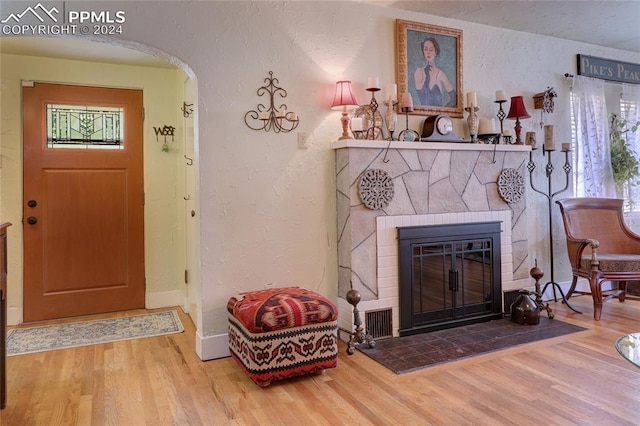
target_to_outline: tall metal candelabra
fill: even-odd
[[[552,179],[554,168],[552,161],[552,154],[556,150],[548,150],[542,147],[542,155],[543,161],[546,153],[547,159],[547,163],[545,167],[545,171],[547,180],[547,191],[539,190],[534,184],[533,175],[536,165],[533,159],[533,153],[538,150],[534,147],[530,153],[530,158],[527,167],[530,174],[530,183],[533,190],[543,195],[547,198],[548,204],[549,236],[550,272],[550,281],[547,282],[540,293],[540,295],[544,294],[548,286],[551,285],[553,289],[554,301],[557,301],[556,288],[558,289],[562,297],[563,302],[573,311],[577,313],[582,313],[570,306],[562,289],[558,283],[554,280],[554,259],[553,236],[552,208],[553,202],[553,198],[560,193],[568,189],[569,185],[569,178],[572,168],[569,159],[569,150],[562,149],[565,155],[565,162],[562,168],[565,173],[565,184],[563,188],[557,191],[553,192],[552,186]]]

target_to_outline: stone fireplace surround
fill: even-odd
[[[510,205],[500,197],[497,182],[503,169],[513,168],[524,177],[530,146],[457,143],[393,142],[365,140],[344,140],[331,144],[335,151],[338,230],[338,284],[339,328],[353,330],[352,306],[344,299],[347,291],[353,287],[360,292],[362,299],[358,306],[363,321],[367,310],[391,309],[393,335],[397,338],[399,325],[398,252],[396,228],[400,226],[428,225],[496,221],[501,221],[502,291],[516,290],[528,286],[528,250],[525,197]],[[358,192],[361,175],[369,169],[381,169],[392,177],[394,184],[394,196],[388,206],[379,210],[371,210],[361,202]]]

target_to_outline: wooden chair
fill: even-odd
[[[640,236],[628,229],[623,219],[623,199],[597,198],[570,198],[556,201],[560,208],[565,229],[568,255],[572,267],[573,277],[572,284],[566,296],[567,300],[574,294],[592,294],[595,320],[600,320],[604,301],[617,297],[621,303],[625,300],[627,281],[640,281]],[[575,291],[578,277],[589,279],[590,292]],[[618,289],[603,295],[602,284],[611,281],[618,281]]]

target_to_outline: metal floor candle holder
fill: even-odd
[[[572,169],[569,159],[569,150],[563,150],[565,157],[565,162],[562,168],[565,173],[565,184],[563,188],[557,191],[553,192],[552,185],[552,179],[554,168],[552,161],[552,153],[556,150],[547,150],[542,147],[542,158],[547,157],[547,163],[545,167],[545,172],[547,180],[547,190],[543,191],[537,188],[534,184],[533,175],[536,165],[533,159],[533,153],[538,149],[532,148],[527,168],[530,174],[530,185],[534,191],[543,195],[547,198],[548,205],[549,234],[550,280],[544,286],[541,292],[539,292],[540,296],[544,293],[550,284],[553,289],[554,301],[557,301],[556,287],[558,289],[562,297],[563,302],[573,311],[577,313],[582,313],[572,307],[569,303],[561,287],[554,279],[554,261],[552,212],[553,198],[560,193],[568,189],[569,185],[569,176]]]

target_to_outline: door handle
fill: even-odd
[[[35,208],[37,205],[37,201],[35,200],[29,200],[27,203],[28,207],[33,208]]]
[[[32,216],[27,218],[27,223],[31,225],[37,224],[38,220],[36,217]]]

